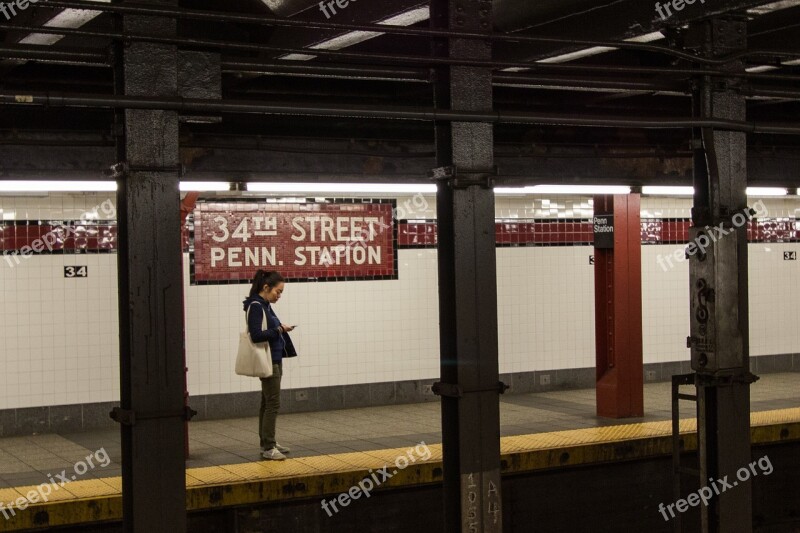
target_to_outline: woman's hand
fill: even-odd
[[[291,332],[294,328],[293,326],[289,326],[284,324],[281,324],[281,329],[286,333]]]

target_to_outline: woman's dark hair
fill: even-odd
[[[285,278],[277,271],[272,271],[258,270],[253,281],[250,292],[250,297],[256,296],[260,293],[264,286],[274,287],[279,283],[284,282]]]

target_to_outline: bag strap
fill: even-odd
[[[267,309],[262,307],[263,314],[262,323],[262,331],[268,329],[267,314]],[[251,302],[247,309],[246,314],[245,320],[246,324],[246,329],[249,335],[249,313],[252,306],[255,302]]]

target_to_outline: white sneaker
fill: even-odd
[[[285,447],[277,443],[276,442],[275,447],[280,453],[286,454],[291,452],[290,448]]]
[[[274,447],[268,450],[262,451],[261,455],[263,459],[268,460],[275,460],[279,461],[287,459],[285,458],[287,457],[276,448]]]

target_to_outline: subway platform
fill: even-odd
[[[431,452],[386,485],[398,487],[435,483],[441,463],[440,402],[281,415],[277,424],[280,443],[293,449],[288,460],[280,463],[259,460],[257,418],[204,421],[190,423],[190,456],[186,464],[189,511],[305,497],[318,497],[344,491],[369,471],[394,462],[396,458],[423,442]],[[670,383],[645,384],[645,418],[618,420],[599,418],[594,414],[594,389],[559,391],[503,396],[501,403],[501,430],[504,471],[521,467],[522,471],[635,459],[649,454],[664,455],[669,451]],[[120,434],[116,429],[59,435],[37,435],[0,439],[0,500],[8,504],[61,472],[74,473],[76,464],[103,449],[102,460],[52,494],[47,504],[37,503],[7,520],[0,520],[0,531],[17,531],[45,525],[54,526],[113,521],[121,516]],[[765,374],[752,387],[751,406],[753,426],[768,428],[754,439],[754,445],[800,438],[800,373]],[[689,435],[695,430],[693,405],[683,403],[681,428],[687,451],[697,444]],[[633,454],[621,457],[618,444],[630,441],[624,453]],[[514,453],[528,453],[527,459],[513,458]],[[224,486],[224,496],[214,491]],[[780,428],[767,435],[769,427]],[[618,447],[602,448],[612,442]]]

